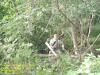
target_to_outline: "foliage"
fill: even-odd
[[[25,67],[23,73],[21,74],[34,75],[95,75],[93,74],[98,75],[100,74],[99,69],[100,71],[100,66],[99,61],[100,63],[100,58],[96,58],[92,55],[88,56],[85,58],[83,56],[82,61],[81,63],[79,59],[74,59],[70,58],[70,54],[66,53],[67,54],[62,54],[58,60],[58,66],[56,63],[48,66],[47,64],[40,64],[40,62],[44,63],[51,60],[52,59],[44,58],[44,59],[39,57],[38,51],[42,50],[46,48],[45,44],[44,44],[47,38],[52,38],[53,34],[57,33],[57,34],[61,35],[62,31],[64,32],[64,36],[60,39],[63,41],[64,41],[66,48],[71,52],[73,49],[73,45],[72,38],[71,29],[69,21],[65,19],[65,18],[59,11],[57,5],[56,0],[1,0],[0,3],[0,64],[32,64],[35,66],[31,67]],[[67,0],[58,0],[59,7],[72,21],[76,23],[79,21],[82,26],[83,24],[83,31],[85,35],[87,29],[89,18],[90,20],[90,16],[92,13],[95,17],[93,19],[93,24],[92,29],[89,40],[91,45],[95,39],[96,39],[96,37],[100,32],[100,25],[99,27],[100,21],[99,23],[100,18],[99,13],[100,15],[100,7],[99,9],[100,3],[99,5],[100,1],[98,0],[82,0],[84,1],[76,0],[71,0],[65,1]],[[98,39],[93,48],[95,49],[99,49],[100,39]]]

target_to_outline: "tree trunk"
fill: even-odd
[[[71,25],[72,37],[73,44],[75,52],[76,55],[77,53],[78,47],[77,40],[77,36],[75,32],[75,27],[72,25]]]

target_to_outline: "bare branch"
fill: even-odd
[[[61,9],[60,10],[58,0],[56,2],[58,10],[67,20],[72,24],[69,25],[75,25],[68,17],[67,15],[63,13]]]
[[[100,36],[100,34],[98,34],[95,40],[92,44],[93,45],[89,45],[91,46],[82,54],[82,58],[89,50],[90,52],[90,50],[93,46]]]
[[[52,14],[51,17],[50,17],[46,26],[45,29],[47,29],[51,20],[53,16]],[[45,32],[45,31],[40,35],[39,40],[40,40],[43,35]]]
[[[92,22],[94,18],[93,13],[92,14],[90,17],[91,17],[88,23],[88,30],[87,37],[89,38],[91,32]]]

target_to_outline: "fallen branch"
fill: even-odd
[[[44,43],[47,45],[47,46],[56,57],[57,57],[57,55],[47,42]]]

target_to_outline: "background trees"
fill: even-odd
[[[48,37],[52,37],[53,34],[56,33],[60,35],[64,32],[64,36],[60,39],[63,40],[66,46],[66,47],[70,52],[71,54],[74,50],[74,52],[81,52],[81,51],[86,54],[89,50],[99,49],[100,39],[98,35],[99,35],[100,33],[100,25],[99,27],[100,21],[99,23],[100,17],[100,10],[99,5],[100,7],[100,1],[98,0],[66,0],[68,1],[64,0],[1,0],[0,3],[0,53],[0,59],[1,63],[10,63],[14,64],[21,63],[30,63],[30,62],[35,64],[40,61],[43,61],[41,60],[36,60],[41,58],[37,57],[38,53],[38,51],[42,50],[46,47],[44,43]],[[63,55],[62,57],[66,57],[66,60],[62,59],[62,58],[58,60],[63,60],[63,62],[59,62],[64,65],[68,64],[68,66],[72,67],[72,65],[68,63],[65,63],[68,58],[67,58],[68,57]],[[61,66],[58,67],[62,68]],[[67,61],[70,62],[70,61],[71,60]],[[56,67],[51,67],[54,68]]]

